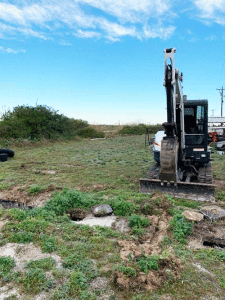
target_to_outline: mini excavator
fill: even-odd
[[[210,160],[210,151],[208,148],[208,100],[187,100],[187,98],[183,93],[182,88],[183,74],[178,71],[175,67],[175,58],[176,48],[164,49],[164,85],[166,90],[167,106],[167,122],[163,123],[165,130],[165,134],[161,141],[161,147],[158,160],[155,165],[149,169],[146,178],[140,178],[140,192],[151,193],[157,190],[161,192],[169,194],[176,197],[184,198],[202,201],[215,201],[215,187],[213,183],[212,170]]]

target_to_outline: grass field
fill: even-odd
[[[198,237],[198,228],[180,215],[185,208],[197,209],[206,204],[158,194],[148,195],[139,193],[139,178],[144,177],[150,165],[154,164],[152,152],[145,146],[144,135],[140,136],[119,136],[98,140],[78,139],[74,141],[42,142],[11,147],[15,152],[15,157],[0,165],[0,198],[18,201],[40,207],[32,211],[13,209],[0,209],[0,245],[5,248],[8,242],[26,246],[31,242],[45,254],[54,254],[61,258],[61,266],[56,265],[56,259],[49,256],[35,261],[30,260],[22,269],[15,269],[16,260],[6,256],[0,257],[0,297],[4,287],[17,289],[15,293],[9,293],[5,299],[165,299],[225,299],[225,252],[214,248],[206,247],[197,248],[189,247],[191,241]],[[115,228],[90,227],[72,223],[65,212],[69,205],[62,200],[69,199],[75,208],[79,208],[86,211],[95,204],[105,203],[112,206],[118,220],[128,224],[129,230],[123,232]],[[214,152],[213,171],[218,187],[216,191],[217,206],[225,207],[225,157]],[[216,222],[215,226],[223,226],[224,221]]]

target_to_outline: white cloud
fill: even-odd
[[[15,50],[11,48],[5,48],[1,46],[0,47],[0,52],[3,53],[15,54],[20,53],[24,53],[27,51],[23,50]]]
[[[219,24],[221,25],[225,25],[225,0],[195,0],[193,1],[200,13],[199,17],[204,20],[210,24],[210,22],[214,22]]]
[[[103,37],[112,41],[117,41],[124,36],[130,36],[138,38],[156,38],[154,37],[165,38],[170,37],[173,33],[175,28],[172,26],[167,27],[158,25],[158,29],[153,31],[147,28],[152,24],[161,24],[160,19],[165,16],[170,10],[170,0],[104,0],[100,1],[94,0],[66,0],[62,1],[52,0],[41,0],[35,3],[30,0],[15,0],[11,3],[6,0],[4,2],[0,4],[0,20],[5,27],[0,28],[0,36],[9,34],[10,35],[22,34],[45,39],[61,29],[66,30],[68,34],[73,34],[81,38],[95,38]]]
[[[92,38],[97,37],[95,38],[100,38],[101,35],[99,35],[101,34],[93,31],[84,31],[79,29],[75,34],[75,36],[82,38]]]
[[[162,39],[166,39],[172,36],[176,28],[174,26],[170,26],[166,28],[161,27],[157,28],[152,28],[149,26],[145,26],[144,29],[144,37],[147,38],[156,38],[158,37]]]

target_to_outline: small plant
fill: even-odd
[[[22,210],[17,208],[13,208],[9,210],[10,218],[16,220],[20,221],[24,220],[27,216],[27,214],[28,210]]]
[[[147,271],[153,269],[158,271],[159,267],[157,262],[159,258],[155,256],[144,256],[137,260],[139,261],[137,262],[141,271],[147,274],[149,272]]]
[[[48,237],[45,241],[43,246],[42,248],[44,252],[49,253],[50,253],[56,250],[57,248],[55,242],[56,244],[56,239],[53,237]]]
[[[41,187],[37,185],[34,185],[30,187],[28,193],[31,195],[35,195],[41,192],[42,190],[42,188]]]
[[[55,266],[56,263],[54,259],[50,257],[48,258],[46,258],[38,260],[30,261],[26,266],[26,268],[31,269],[39,268],[40,269],[47,271],[47,270],[51,270],[53,266]]]
[[[136,275],[136,271],[133,267],[125,266],[124,264],[119,266],[114,267],[114,270],[118,270],[117,269],[122,273],[126,275],[128,277],[135,277]]]
[[[119,197],[119,198],[113,201],[111,205],[113,209],[114,214],[120,216],[126,216],[130,215],[135,212],[138,207],[138,206],[131,202],[127,201],[122,197]]]
[[[146,218],[142,216],[139,216],[134,214],[129,217],[130,223],[129,222],[130,227],[137,227],[139,228],[144,227],[148,227],[150,225],[150,221]]]
[[[224,251],[216,250],[215,249],[215,253],[218,259],[222,261],[225,261],[225,252]]]
[[[193,222],[188,222],[184,216],[182,215],[180,211],[178,211],[174,210],[174,215],[172,220],[170,223],[171,226],[173,230],[173,235],[176,240],[183,244],[186,244],[186,239],[189,234],[190,234],[193,228]]]
[[[7,274],[14,268],[15,264],[15,260],[9,256],[5,257],[7,256],[3,256],[1,257],[0,258],[0,277],[5,276]]]
[[[19,243],[29,243],[33,240],[34,234],[30,232],[26,233],[28,232],[16,232],[9,236],[9,240],[10,242]]]
[[[46,283],[47,279],[44,273],[41,269],[37,268],[33,269],[31,269],[20,279],[20,283],[22,283],[25,291],[30,293],[34,293],[35,294],[42,290],[45,283]]]

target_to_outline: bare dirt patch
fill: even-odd
[[[0,233],[2,229],[4,227],[7,222],[7,220],[0,220]]]
[[[27,262],[31,260],[37,260],[45,258],[51,257],[56,261],[56,265],[59,269],[61,266],[61,259],[58,255],[54,254],[43,253],[41,249],[41,248],[34,246],[34,244],[33,243],[27,244],[7,243],[7,244],[1,247],[0,248],[0,256],[9,256],[15,259],[16,263],[15,270],[19,271],[23,270]]]
[[[31,205],[29,206],[39,207],[44,205],[50,199],[52,191],[56,190],[55,186],[53,185],[48,186],[47,188],[36,195],[30,195],[28,192],[28,187],[24,185],[21,185],[17,186],[13,186],[9,188],[6,190],[0,191],[0,199],[18,202],[19,203],[21,203],[26,206]]]
[[[225,190],[225,180],[221,180],[215,179],[215,184],[217,188],[221,190]]]
[[[190,237],[188,245],[189,248],[194,249],[202,248],[206,247],[221,246],[223,243],[225,247],[225,220],[221,220],[216,222],[213,222],[207,219],[204,219],[204,220],[194,225],[192,234]],[[212,245],[210,245],[210,240],[212,244]],[[204,241],[208,241],[208,245],[207,242]],[[215,244],[214,246],[213,243]]]

